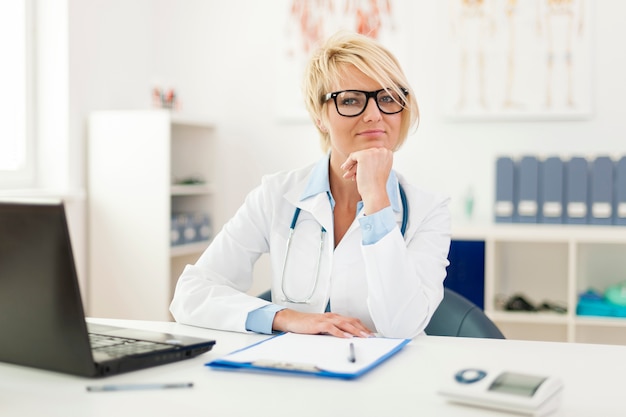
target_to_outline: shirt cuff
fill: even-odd
[[[246,321],[246,330],[258,333],[267,334],[272,334],[272,325],[275,314],[280,311],[286,308],[275,304],[270,304],[249,312]]]
[[[359,218],[360,225],[362,232],[362,243],[365,245],[370,245],[376,243],[397,226],[396,224],[395,215],[391,206],[390,206],[370,215],[364,216]]]

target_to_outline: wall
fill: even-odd
[[[232,212],[248,189],[257,183],[259,175],[279,169],[288,169],[309,162],[317,156],[317,137],[308,123],[286,123],[276,119],[271,94],[277,89],[273,58],[278,46],[277,37],[284,33],[283,19],[288,1],[261,2],[242,0],[236,2],[189,0],[180,2],[141,0],[132,1],[71,1],[70,14],[72,121],[75,136],[80,138],[88,111],[104,108],[141,108],[149,105],[149,91],[154,82],[175,86],[183,102],[183,110],[206,115],[217,122],[227,156],[236,155],[236,164],[225,164],[224,171],[230,185],[225,196],[225,211]],[[404,3],[410,48],[405,66],[417,92],[422,114],[420,127],[397,157],[397,167],[413,181],[461,197],[469,184],[476,188],[478,215],[491,216],[493,159],[499,153],[553,153],[568,154],[622,153],[625,147],[616,133],[625,124],[620,105],[626,86],[621,80],[626,64],[626,57],[616,53],[624,29],[620,19],[626,5],[616,0],[595,1],[593,78],[595,113],[591,119],[582,121],[448,122],[436,107],[439,92],[437,57],[439,44],[432,35],[440,32],[437,6],[422,0]],[[233,177],[244,166],[251,175]]]
[[[185,111],[209,116],[218,126],[221,180],[219,184],[220,208],[217,221],[221,223],[234,213],[248,191],[258,183],[261,175],[279,170],[294,168],[313,161],[321,155],[315,131],[308,122],[287,123],[276,118],[273,94],[279,86],[275,71],[276,50],[285,31],[284,18],[289,1],[147,0],[70,0],[70,131],[73,146],[72,157],[77,157],[75,149],[83,149],[86,118],[91,110],[118,108],[141,108],[149,106],[150,87],[157,82],[176,87]],[[406,0],[397,4],[403,10],[397,22],[405,27],[407,32],[405,68],[417,94],[422,116],[420,126],[396,157],[396,167],[412,182],[428,188],[442,190],[452,196],[455,217],[460,218],[463,197],[470,186],[475,190],[475,219],[490,220],[493,201],[493,168],[495,157],[500,154],[518,155],[523,153],[573,155],[626,154],[626,142],[620,136],[626,129],[623,105],[626,89],[623,76],[626,72],[626,57],[622,52],[621,41],[626,35],[622,17],[626,14],[626,3],[616,0],[593,1],[593,57],[592,61],[594,113],[591,119],[570,121],[448,122],[438,108],[438,99],[442,91],[441,68],[438,60],[441,45],[436,36],[441,30],[440,6],[429,0]]]

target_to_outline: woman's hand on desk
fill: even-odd
[[[304,313],[289,309],[284,309],[276,313],[273,323],[273,330],[278,331],[307,334],[329,334],[334,336],[343,338],[356,336],[357,337],[369,337],[374,335],[372,331],[362,324],[358,319],[344,316],[334,313],[325,313],[321,314],[313,313]]]

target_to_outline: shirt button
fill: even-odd
[[[371,224],[367,224],[364,226],[364,230],[369,231],[372,229],[372,225]]]

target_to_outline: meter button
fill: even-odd
[[[465,384],[470,384],[482,380],[487,374],[485,371],[477,369],[465,369],[460,371],[455,374],[455,380],[460,383]]]

